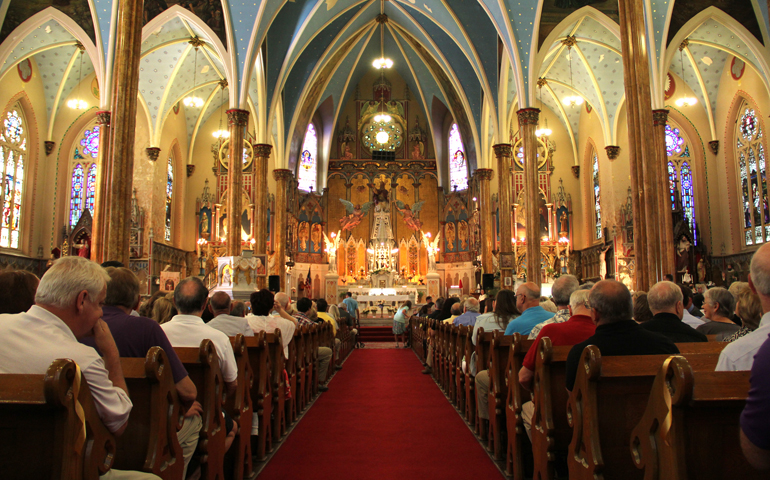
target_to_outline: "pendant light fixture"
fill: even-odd
[[[213,136],[218,139],[225,139],[229,138],[230,134],[228,130],[222,128],[223,119],[222,108],[223,103],[224,105],[223,95],[224,89],[228,86],[227,81],[223,79],[219,83],[221,88],[220,95],[220,112],[219,129],[213,132]]]
[[[562,101],[564,105],[570,107],[574,107],[579,106],[583,104],[584,100],[582,96],[574,94],[574,90],[572,67],[571,50],[572,46],[576,44],[576,41],[574,37],[568,37],[562,42],[567,46],[568,50],[568,55],[570,71],[570,89],[572,90],[573,94],[564,98]]]
[[[677,107],[688,107],[697,104],[697,98],[693,97],[684,96],[677,99],[675,103]],[[682,43],[679,48],[680,56],[681,78],[684,83],[683,51],[687,46],[688,46],[689,42],[686,38]]]
[[[77,93],[75,97],[71,99],[67,102],[67,106],[72,109],[77,110],[84,110],[89,107],[88,103],[80,97],[81,86],[82,80],[82,70],[83,56],[85,48],[82,43],[78,42],[75,44],[79,51],[79,78],[77,86]]]
[[[535,132],[536,137],[546,137],[544,140],[547,140],[547,137],[550,136],[552,132],[548,127],[546,118],[544,118],[545,128],[540,128],[539,123]],[[539,91],[539,95],[540,111],[543,112],[542,95],[542,88],[547,82],[547,80],[543,78],[539,78],[537,84]]]
[[[198,49],[203,43],[198,37],[194,37],[188,42],[193,46],[195,50],[194,65],[194,70],[193,93],[197,88],[197,63]],[[187,96],[183,101],[184,105],[188,107],[193,107],[198,108],[202,107],[204,103],[203,99],[191,93],[191,95]]]
[[[381,10],[376,20],[380,25],[381,56],[372,63],[374,67],[380,70],[382,83],[384,84],[384,69],[390,68],[394,65],[392,60],[384,56],[384,25],[387,21],[387,17],[384,13],[384,0],[380,0]],[[384,95],[380,95],[380,112],[374,118],[375,123],[388,124],[393,118],[385,112]],[[386,131],[382,130],[375,135],[376,141],[382,145],[387,144],[390,137]]]

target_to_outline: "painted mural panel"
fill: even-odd
[[[45,9],[52,6],[61,11],[70,17],[84,30],[91,40],[95,42],[95,32],[93,22],[89,5],[87,0],[11,0],[0,33],[0,43],[5,40],[12,31],[22,23],[32,16]]]
[[[144,16],[143,20],[145,25],[151,20],[170,7],[174,5],[178,5],[194,13],[205,23],[211,28],[220,39],[225,47],[227,47],[225,23],[222,4],[220,0],[144,0]]]

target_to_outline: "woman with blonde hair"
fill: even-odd
[[[165,298],[158,298],[155,302],[152,309],[152,318],[160,324],[163,324],[169,321],[178,313],[176,308],[173,303]]]
[[[758,327],[763,314],[760,300],[757,294],[747,288],[741,290],[737,297],[736,302],[735,315],[741,320],[742,325],[738,331],[730,335],[725,333],[717,335],[717,340],[731,342],[752,332]]]

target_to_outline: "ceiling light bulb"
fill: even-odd
[[[188,96],[190,97],[186,97],[183,101],[184,105],[188,107],[194,107],[198,108],[202,107],[204,103],[202,98],[195,96]]]
[[[387,114],[379,114],[374,117],[374,121],[380,123],[386,123],[390,122],[392,118]]]
[[[697,104],[697,98],[693,97],[686,97],[686,96],[676,100],[675,103],[678,107],[685,107],[692,106],[696,104]]]
[[[568,96],[563,99],[563,104],[566,106],[570,107],[579,106],[583,104],[584,100],[581,96],[575,95],[571,96]]]
[[[212,133],[215,138],[229,138],[230,134],[229,131],[220,129]]]
[[[538,128],[535,133],[537,137],[545,136],[549,136],[552,134],[552,130],[546,127],[547,128]]]
[[[389,68],[393,67],[393,61],[388,58],[382,57],[375,60],[374,59],[373,66],[378,69]]]
[[[83,100],[79,99],[72,99],[67,102],[68,107],[72,109],[79,110],[84,110],[88,108],[88,103]]]
[[[376,134],[376,139],[378,143],[383,144],[387,143],[389,139],[389,135],[386,131],[381,131]]]

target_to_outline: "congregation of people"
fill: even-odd
[[[205,339],[213,344],[227,395],[235,395],[238,384],[238,369],[231,340],[237,335],[252,337],[261,332],[281,332],[284,359],[289,360],[289,345],[299,328],[329,322],[335,337],[342,322],[355,337],[358,314],[357,305],[341,301],[339,305],[330,305],[323,299],[312,300],[304,297],[295,303],[285,292],[274,293],[264,289],[252,293],[248,302],[235,301],[225,292],[210,292],[199,278],[191,277],[181,280],[173,292],[159,292],[142,301],[139,281],[134,273],[117,262],[107,262],[101,265],[81,257],[71,256],[56,260],[40,279],[30,272],[12,270],[0,272],[0,335],[4,340],[4,346],[0,351],[0,374],[44,374],[55,359],[74,359],[88,385],[98,415],[108,430],[117,437],[126,429],[133,406],[121,366],[121,358],[132,357],[144,358],[153,347],[161,347],[165,353],[179,400],[182,406],[184,419],[177,433],[184,460],[183,479],[194,475],[203,412],[196,387],[174,348],[199,347]],[[339,354],[341,340],[336,339],[333,349],[319,345],[315,368],[319,378],[318,392],[329,390],[325,384],[332,357]],[[259,433],[256,413],[251,425],[240,425],[222,409],[226,434],[225,451],[229,450],[240,428],[250,429],[253,436]],[[102,478],[136,479],[157,478],[154,474],[111,468]]]

